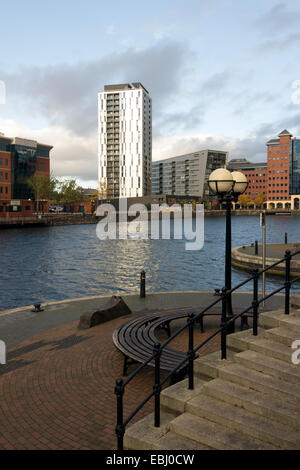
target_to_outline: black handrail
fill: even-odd
[[[190,313],[186,324],[181,327],[162,344],[156,343],[154,346],[152,355],[134,371],[129,376],[125,382],[120,377],[116,381],[115,392],[117,399],[117,420],[116,433],[118,441],[118,450],[123,450],[123,440],[126,426],[151,398],[155,397],[154,427],[160,427],[160,395],[163,385],[180,369],[187,365],[188,377],[188,388],[192,390],[194,387],[194,370],[193,363],[199,350],[215,337],[221,333],[221,358],[226,360],[227,354],[227,334],[228,326],[247,313],[252,309],[253,315],[253,335],[257,337],[258,331],[258,322],[259,308],[260,304],[285,289],[285,314],[289,316],[290,310],[290,290],[293,284],[300,281],[300,276],[290,281],[291,262],[292,258],[300,253],[300,250],[293,253],[286,249],[285,257],[262,270],[254,269],[253,275],[230,290],[223,288],[221,296],[216,300],[196,314]],[[123,414],[123,398],[126,386],[135,378],[137,374],[153,360],[155,361],[155,381],[152,392],[146,397],[128,417],[124,421]],[[188,327],[189,335],[189,345],[186,357],[179,362],[161,381],[160,379],[160,359],[162,352],[166,346],[182,332],[186,329]],[[194,348],[194,326],[198,319],[219,302],[222,302],[221,326],[201,343]],[[283,286],[275,290],[263,298],[258,299],[258,282],[261,275],[276,266],[285,262],[285,281]],[[234,316],[227,318],[227,302],[230,295],[238,289],[253,280],[253,300],[250,306]]]

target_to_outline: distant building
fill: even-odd
[[[182,196],[195,196],[199,197],[203,200],[209,198],[209,193],[207,181],[211,172],[218,168],[225,167],[227,162],[228,152],[207,149],[175,157],[168,158],[164,160],[153,162],[152,167],[152,195],[164,194]]]
[[[228,162],[227,169],[230,171],[240,171],[246,175],[249,184],[247,189],[244,194],[249,195],[253,200],[260,194],[265,194],[267,199],[267,163],[253,163],[243,158],[241,159],[233,159]]]
[[[102,200],[106,196],[113,198],[126,197],[141,197],[151,194],[152,154],[152,107],[151,98],[148,92],[141,83],[106,85],[103,91],[98,93],[98,168],[99,196]]]
[[[7,137],[2,134],[0,136],[0,217],[7,216],[26,215],[30,215],[33,210],[34,193],[32,188],[28,183],[28,179],[36,173],[50,176],[50,152],[53,147],[30,140],[17,137],[13,138]]]

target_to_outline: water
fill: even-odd
[[[0,231],[1,255],[1,285],[0,310],[28,305],[32,305],[35,301],[57,300],[85,296],[100,295],[118,292],[138,292],[140,271],[145,268],[147,276],[147,291],[183,290],[212,290],[223,287],[224,275],[225,218],[221,217],[205,218],[205,239],[204,248],[200,251],[185,251],[185,240],[111,240],[101,241],[96,238],[96,225],[84,225],[5,230]],[[300,217],[267,217],[267,243],[284,242],[284,233],[287,232],[289,242],[300,242]],[[261,242],[261,230],[258,217],[232,217],[232,247],[252,243],[257,239]],[[233,267],[232,281],[234,286],[250,275]],[[280,282],[277,277],[267,277],[267,290],[279,286]],[[242,289],[249,291],[252,287],[250,283]]]

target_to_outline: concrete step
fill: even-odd
[[[158,440],[155,444],[155,449],[158,450],[214,450],[213,448],[196,441],[192,439],[187,438],[170,431],[165,435]]]
[[[300,432],[300,416],[299,407],[289,403],[253,390],[248,387],[244,387],[221,379],[216,379],[204,384],[203,389],[204,394],[229,404],[266,418],[277,422],[279,428],[281,423],[285,425]]]
[[[238,352],[248,350],[252,350],[273,358],[281,360],[285,362],[291,363],[291,359],[292,349],[286,345],[267,339],[265,332],[267,331],[271,333],[273,330],[269,330],[259,329],[259,335],[255,337],[252,333],[252,330],[247,330],[228,336],[227,341],[228,347],[232,350]]]
[[[283,311],[279,310],[280,311],[265,312],[261,313],[259,317],[259,324],[266,328],[270,328],[283,327],[300,333],[300,317],[296,315],[295,310],[291,310],[290,315],[285,315]]]
[[[188,390],[188,379],[185,379],[175,384],[168,387],[161,392],[161,405],[163,409],[176,415],[185,411],[185,404],[191,399],[201,393],[203,384],[206,382],[195,377],[194,376],[194,390]]]
[[[289,347],[291,347],[293,341],[300,339],[300,337],[299,333],[295,332],[294,332],[290,329],[285,328],[281,327],[277,327],[279,328],[275,328],[268,330],[267,329],[264,333],[264,338],[271,340],[271,341],[279,343]]]
[[[257,352],[269,357],[280,360],[284,362],[291,363],[291,359],[292,349],[289,347],[279,343],[273,342],[262,337],[256,337],[255,339],[251,340],[249,349]]]
[[[194,416],[199,416],[227,427],[234,431],[241,432],[273,445],[278,449],[289,449],[298,450],[300,447],[300,433],[289,427],[280,423],[280,426],[274,421],[250,412],[245,409],[223,402],[208,396],[198,395],[187,403],[186,407],[186,411]]]
[[[235,355],[235,361],[249,369],[253,369],[259,372],[276,377],[281,380],[288,382],[292,388],[292,384],[300,386],[300,368],[292,363],[292,361],[290,365],[280,360],[265,356],[261,354],[254,351],[244,351]]]
[[[275,447],[270,444],[263,442],[241,433],[242,432],[237,432],[219,424],[186,412],[176,418],[170,423],[171,431],[186,438],[196,440],[202,444],[220,450],[254,450],[275,449]]]
[[[252,369],[247,368],[238,364],[234,364],[219,370],[219,376],[220,378],[237,384],[243,386],[248,387],[254,391],[261,392],[282,400],[287,401],[296,405],[296,404],[300,403],[300,384],[291,386],[291,384],[284,381],[257,371]]]
[[[137,450],[156,450],[157,442],[169,432],[170,421],[174,418],[173,414],[165,412],[161,412],[161,426],[158,428],[154,427],[154,413],[149,414],[144,418],[138,421],[126,429],[124,440],[124,449]]]
[[[300,309],[300,296],[299,294],[295,294],[291,296],[291,306],[296,309]],[[300,315],[300,310],[298,310],[298,311]]]
[[[218,370],[223,367],[224,367],[233,362],[233,358],[234,354],[228,350],[227,359],[222,361],[220,351],[215,352],[199,358],[194,361],[194,369],[195,375],[201,378],[216,378],[218,375]]]
[[[279,325],[279,317],[280,317],[284,316],[283,309],[280,309],[276,310],[264,312],[259,313],[259,326],[266,329],[278,327]]]

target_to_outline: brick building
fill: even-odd
[[[28,216],[32,214],[35,208],[34,203],[34,194],[33,190],[28,183],[28,179],[36,173],[50,176],[50,153],[52,146],[41,144],[35,141],[21,138],[9,138],[0,133],[0,217]],[[43,206],[47,205],[47,201],[39,203]]]
[[[233,159],[228,162],[227,169],[230,171],[240,171],[245,174],[249,183],[247,190],[246,189],[245,194],[250,196],[254,200],[260,194],[265,194],[267,199],[267,163],[252,163],[245,159]]]
[[[290,199],[289,183],[290,177],[290,154],[292,139],[292,134],[285,130],[278,135],[278,138],[272,139],[267,142],[267,199],[270,201],[286,201]]]

